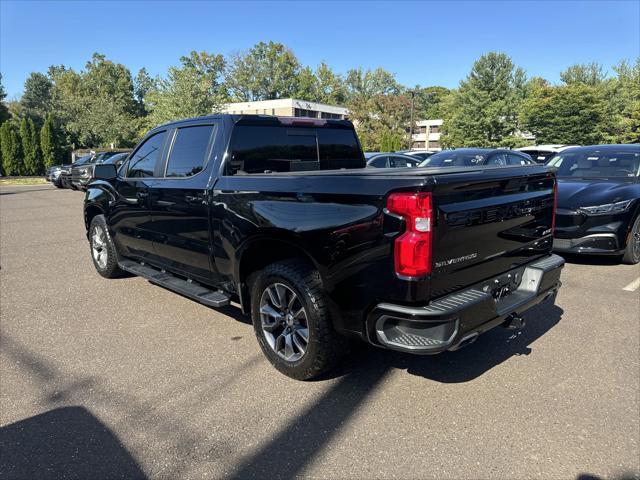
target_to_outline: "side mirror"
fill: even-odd
[[[112,164],[98,164],[94,166],[94,173],[93,178],[96,179],[106,180],[109,181],[115,179],[117,176],[117,170],[116,165]]]

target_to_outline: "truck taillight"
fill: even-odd
[[[557,205],[557,201],[558,191],[557,178],[554,182],[553,191],[553,209],[552,218],[551,233],[554,234],[555,232],[556,217]]]
[[[432,196],[429,192],[415,193],[404,192],[402,193],[393,193],[388,197],[387,206],[388,211],[404,218],[406,223],[406,231],[395,240],[395,269],[397,274],[406,277],[419,277],[431,273],[431,259],[433,219]]]

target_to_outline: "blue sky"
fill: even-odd
[[[36,2],[0,0],[0,69],[9,98],[20,96],[26,76],[32,71],[45,71],[50,64],[64,64],[80,70],[95,50],[129,67],[133,73],[145,65],[151,74],[163,74],[168,66],[177,64],[179,57],[194,49],[226,54],[244,50],[261,40],[282,42],[291,48],[302,63],[314,66],[323,60],[340,73],[356,66],[372,68],[380,66],[395,73],[404,85],[439,85],[454,87],[466,76],[474,60],[482,54],[492,50],[505,52],[531,75],[542,76],[556,83],[560,71],[574,63],[598,61],[608,69],[622,58],[634,59],[640,55],[640,0],[618,1],[552,1],[350,2],[188,2],[156,1],[68,2],[48,1]]]

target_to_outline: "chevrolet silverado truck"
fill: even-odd
[[[471,344],[479,334],[499,325],[523,327],[522,312],[550,297],[559,289],[563,258],[551,254],[556,186],[555,172],[544,166],[366,169],[362,150],[352,124],[348,121],[250,115],[217,115],[174,122],[151,129],[117,172],[113,165],[97,165],[85,196],[84,217],[92,260],[99,274],[110,279],[128,272],[214,308],[237,302],[245,315],[250,314],[259,345],[270,362],[283,373],[295,379],[310,379],[335,366],[347,348],[350,336],[376,346],[416,354],[434,354]]]

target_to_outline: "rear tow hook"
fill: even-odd
[[[521,330],[526,326],[526,322],[524,318],[517,314],[512,314],[504,321],[503,325],[506,329],[513,330]]]

